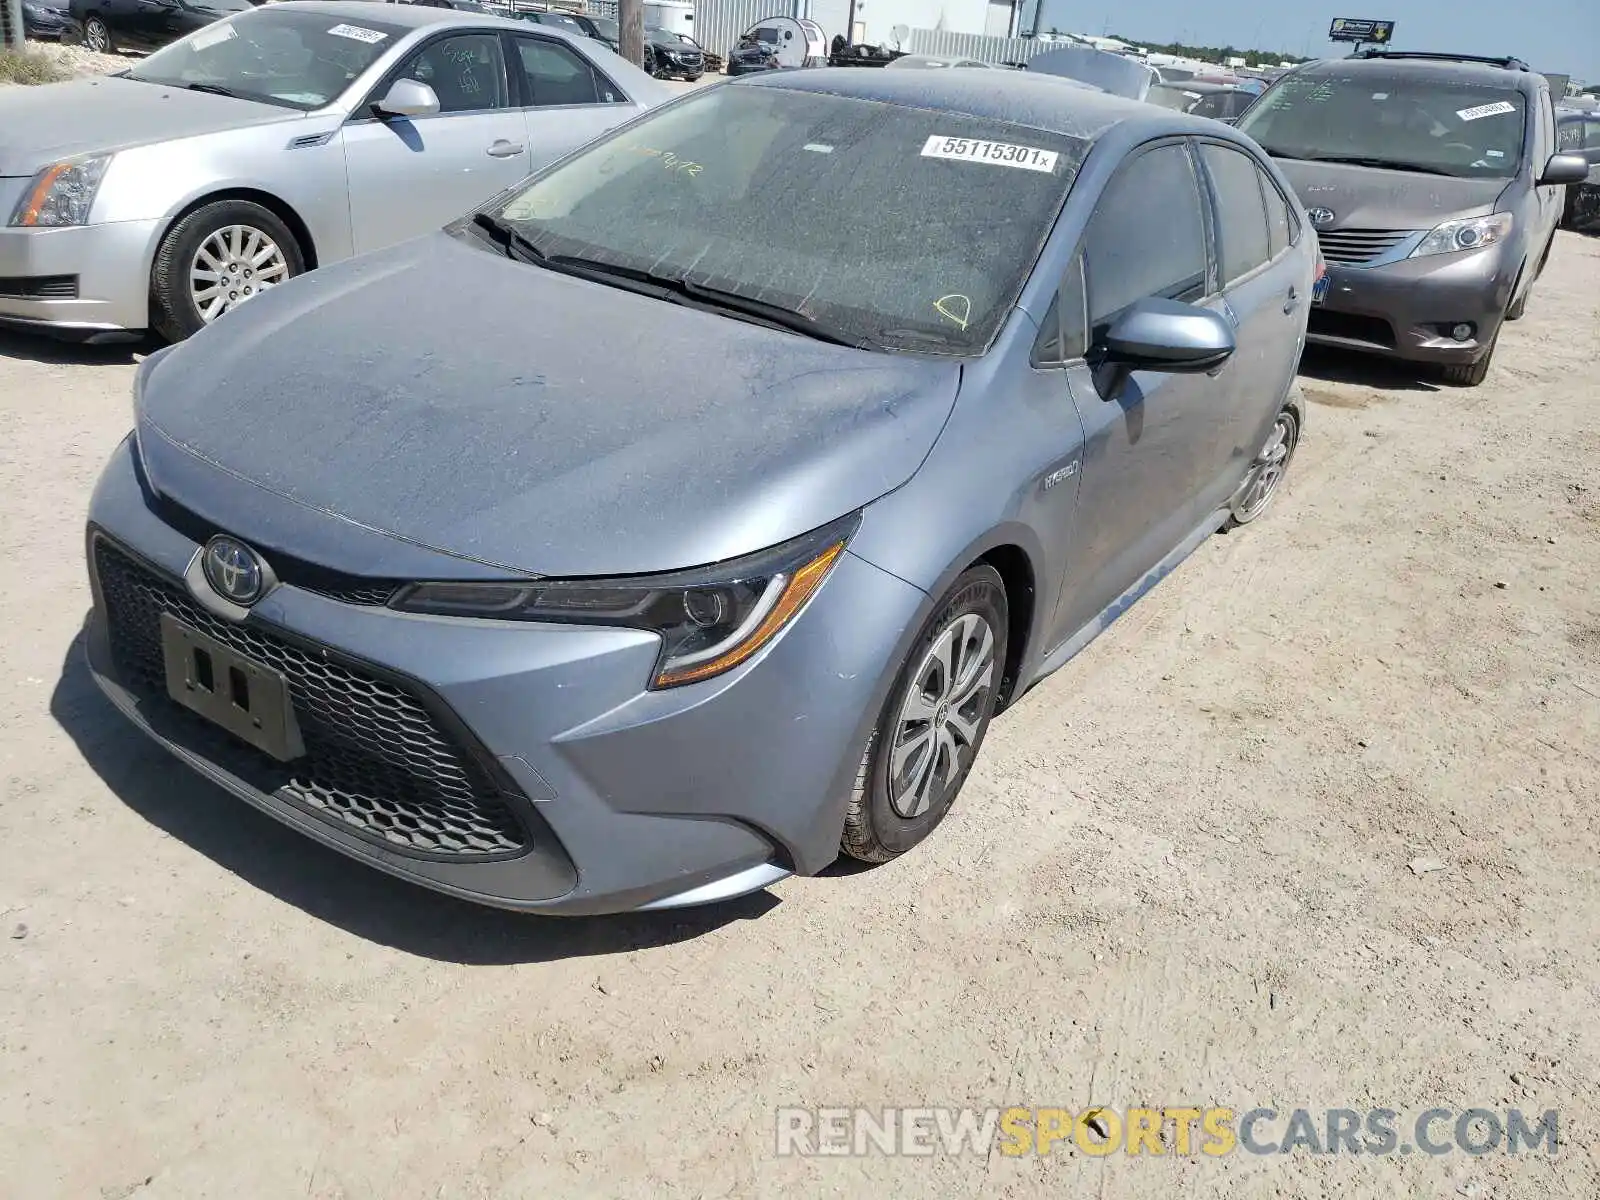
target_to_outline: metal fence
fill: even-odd
[[[912,28],[903,49],[910,53],[934,55],[942,57],[966,57],[993,64],[1026,62],[1035,55],[1059,47],[1059,43],[1029,38],[1007,38],[940,30]]]
[[[696,0],[691,36],[706,50],[724,56],[736,45],[740,36],[759,21],[771,17],[802,17],[806,15],[806,0]],[[584,10],[592,14],[616,20],[618,6],[615,0],[589,0]]]

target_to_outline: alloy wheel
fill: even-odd
[[[1252,475],[1241,496],[1234,506],[1235,519],[1241,523],[1253,520],[1269,505],[1284,477],[1298,438],[1298,423],[1293,413],[1286,409],[1279,413],[1264,445],[1252,467]]]
[[[243,225],[229,225],[217,230],[204,240],[195,254],[190,267],[190,295],[203,322],[208,324],[225,312],[289,278],[289,266],[283,251],[275,241],[261,230]]]
[[[95,53],[108,53],[110,46],[109,29],[97,18],[88,21],[84,28],[84,41],[87,48]]]
[[[917,668],[895,723],[888,775],[889,802],[898,816],[909,821],[941,803],[972,757],[997,679],[994,631],[982,616],[969,612],[956,618],[936,636]]]

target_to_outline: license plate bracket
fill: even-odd
[[[1331,277],[1325,275],[1314,283],[1312,294],[1312,305],[1321,305],[1325,302],[1331,288]]]
[[[166,613],[160,614],[160,627],[167,691],[172,699],[279,761],[288,762],[306,753],[285,676]]]

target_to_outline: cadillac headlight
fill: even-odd
[[[483,583],[425,582],[408,585],[391,601],[391,607],[408,612],[489,619],[622,626],[652,631],[662,637],[661,651],[650,681],[651,688],[670,688],[714,677],[744,662],[775,638],[795,617],[828,576],[860,521],[854,515],[771,549],[709,567],[665,575],[620,577],[615,579],[531,580]]]
[[[1514,219],[1511,213],[1498,213],[1490,216],[1460,219],[1443,223],[1429,233],[1412,253],[1411,258],[1440,254],[1477,250],[1505,239],[1513,229]]]
[[[92,205],[112,155],[107,154],[67,160],[50,165],[36,174],[10,217],[10,225],[28,227],[61,227],[86,225]]]

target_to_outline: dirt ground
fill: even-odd
[[[75,639],[88,602],[81,547],[84,506],[101,462],[129,425],[130,353],[0,339],[0,1035],[0,1195],[23,1198],[746,1197],[1584,1197],[1599,1195],[1600,1035],[1593,1020],[1600,991],[1600,421],[1600,241],[1563,236],[1524,322],[1508,328],[1491,380],[1479,390],[1442,389],[1406,373],[1321,354],[1307,364],[1310,425],[1286,491],[1262,523],[1212,540],[1084,653],[996,724],[957,811],[931,842],[883,869],[785,881],[759,897],[715,910],[604,920],[525,920],[417,891],[305,841],[186,773],[121,722],[86,678]],[[779,1105],[1174,1105],[1559,1109],[1562,1145],[1554,1157],[1085,1156],[775,1157],[773,1111]]]

